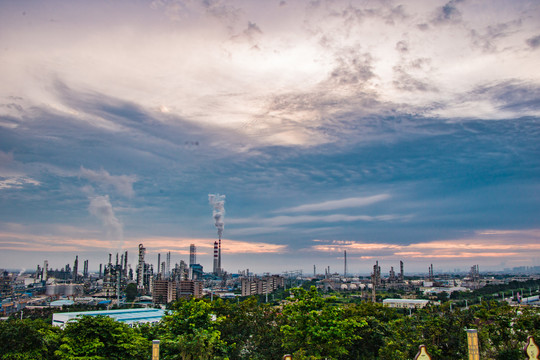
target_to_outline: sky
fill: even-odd
[[[211,272],[213,245],[222,231],[222,267],[229,272],[279,273],[300,270],[306,274],[344,271],[344,251],[347,252],[348,273],[368,274],[377,260],[384,275],[403,260],[406,272],[426,272],[431,263],[436,271],[466,271],[478,263],[481,271],[540,265],[540,4],[537,0],[277,1],[166,0],[24,1],[1,0],[0,9],[0,268],[33,270],[46,259],[52,269],[88,259],[91,271],[108,261],[108,254],[128,250],[131,267],[136,267],[138,243],[147,247],[146,260],[156,267],[158,255],[171,251],[171,262],[189,261],[189,244],[197,245],[197,261]],[[217,219],[215,199],[222,201]]]

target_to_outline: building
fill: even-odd
[[[418,308],[422,308],[426,306],[430,302],[429,300],[417,299],[384,299],[383,301],[383,305],[394,308],[405,308],[409,309]]]
[[[270,276],[266,276],[261,278],[256,277],[252,278],[241,278],[241,296],[247,296],[259,294],[265,294],[270,293],[280,287],[284,287],[285,282],[285,278],[278,275],[274,275]]]
[[[177,282],[177,298],[188,298],[192,297],[197,298],[201,298],[203,295],[203,283],[199,281],[189,280],[185,280]]]
[[[176,285],[175,282],[166,280],[155,280],[153,286],[152,299],[154,304],[166,304],[175,301],[177,297]]]
[[[159,322],[165,313],[163,309],[145,308],[143,309],[134,309],[99,311],[57,313],[53,314],[52,325],[55,326],[64,327],[67,322],[75,320],[83,316],[96,316],[101,315],[110,317],[117,321],[128,324],[143,323],[150,323]]]
[[[199,264],[193,264],[191,265],[190,266],[190,280],[196,280],[203,279],[203,266]]]

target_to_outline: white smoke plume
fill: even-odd
[[[215,221],[215,225],[217,229],[219,239],[221,239],[223,234],[224,226],[224,219],[225,211],[224,207],[225,201],[225,195],[215,194],[208,194],[209,203],[213,206],[213,217]]]
[[[90,198],[90,203],[88,209],[91,214],[98,218],[102,222],[105,229],[106,235],[109,240],[114,241],[121,241],[118,245],[119,249],[121,247],[121,243],[123,240],[123,227],[120,221],[116,217],[108,195],[103,196],[97,196]]]
[[[90,169],[87,169],[81,166],[79,176],[97,184],[106,189],[114,189],[118,193],[126,197],[131,198],[134,194],[133,185],[137,180],[136,176],[132,175],[112,175],[104,169],[100,169],[99,171],[95,171]]]

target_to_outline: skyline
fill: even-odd
[[[540,72],[540,3],[533,1],[287,1],[160,0],[71,2],[70,1],[0,2],[0,268],[33,268],[47,259],[53,269],[72,262],[76,255],[89,261],[92,271],[107,260],[106,254],[129,250],[132,265],[140,242],[147,248],[147,262],[155,263],[158,253],[172,252],[172,263],[189,260],[189,245],[196,244],[199,262],[210,272],[214,242],[222,231],[223,269],[231,273],[248,268],[256,273],[303,269],[307,273],[330,266],[332,271],[343,269],[343,251],[347,251],[349,273],[368,273],[376,260],[383,268],[406,262],[405,272],[424,272],[432,262],[440,270],[468,269],[475,264],[486,270],[540,265]],[[217,220],[209,195],[224,196],[224,211]]]

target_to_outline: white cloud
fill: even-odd
[[[278,227],[280,226],[307,223],[323,223],[344,222],[365,221],[369,222],[376,221],[382,221],[401,220],[408,219],[408,217],[395,215],[380,215],[376,216],[362,215],[330,214],[332,215],[325,215],[315,216],[311,215],[293,216],[280,216],[269,218],[254,218],[230,219],[228,223],[237,224],[256,224],[268,226],[274,226]]]
[[[23,165],[20,163],[14,160],[13,153],[11,152],[5,153],[7,152],[0,151],[0,190],[5,189],[11,189],[13,188],[18,189],[22,188],[26,185],[40,186],[40,182],[26,175],[23,170]]]
[[[332,200],[319,203],[307,204],[302,205],[294,207],[278,210],[278,212],[301,212],[322,211],[326,211],[347,208],[352,208],[361,207],[373,204],[390,198],[390,195],[386,194],[379,194],[375,195],[366,197],[354,197],[337,200]]]
[[[40,186],[40,182],[30,178],[24,177],[13,177],[5,179],[0,179],[0,189],[7,189],[14,188],[18,189],[23,187],[28,184],[36,186]]]
[[[243,2],[200,4],[196,2],[158,1],[151,6],[130,5],[130,13],[150,15],[114,24],[114,15],[125,11],[121,6],[110,5],[108,17],[98,17],[92,4],[75,13],[49,5],[46,16],[57,15],[62,26],[39,21],[39,31],[26,26],[27,22],[9,21],[9,13],[0,18],[8,29],[0,41],[0,46],[5,49],[0,65],[0,99],[16,94],[25,96],[25,105],[46,105],[85,120],[89,115],[65,103],[53,90],[53,79],[60,79],[77,91],[91,91],[138,104],[145,109],[167,109],[169,114],[212,127],[233,129],[238,135],[256,143],[286,145],[311,145],[339,139],[320,135],[316,129],[333,118],[346,113],[364,114],[378,110],[362,101],[366,97],[391,110],[402,108],[407,112],[428,111],[431,116],[498,116],[501,110],[489,99],[479,107],[459,101],[459,96],[482,84],[512,79],[540,82],[536,69],[537,59],[524,40],[537,35],[540,28],[533,20],[540,9],[535,3],[504,6],[505,12],[496,4],[481,7],[485,17],[477,18],[479,4],[473,1],[459,4],[460,22],[422,28],[417,25],[431,21],[440,3],[418,0],[408,2],[397,11],[393,5],[386,2],[354,7],[349,1],[336,1],[313,7],[308,1],[282,7],[275,3],[253,5]],[[475,28],[482,34],[502,23],[519,24],[493,40],[500,51],[489,53],[475,46],[470,34]],[[261,29],[255,40],[238,37],[250,22]],[[400,83],[400,78],[410,81],[430,79],[420,97],[416,87]],[[347,63],[347,78],[356,81],[329,81],[337,69],[342,69]],[[304,99],[276,110],[275,105],[285,98]],[[419,59],[428,59],[430,67],[410,67]],[[406,40],[408,52],[397,51],[394,45]],[[164,11],[175,14],[173,22],[165,21]],[[407,69],[402,73],[396,79],[396,69]],[[529,109],[526,115],[538,114],[537,110]],[[91,28],[96,19],[103,26]],[[368,58],[369,72],[363,65]],[[521,19],[525,11],[531,15]]]

